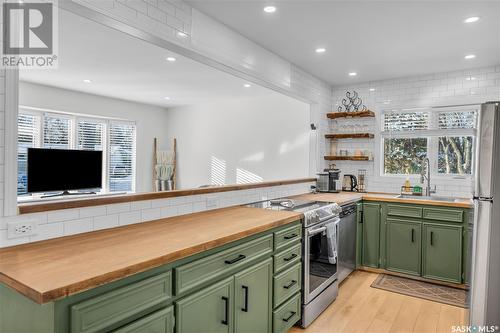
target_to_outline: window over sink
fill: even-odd
[[[421,163],[423,158],[428,157],[431,165],[438,175],[455,175],[466,176],[472,173],[477,110],[459,108],[451,110],[435,109],[413,111],[384,111],[381,137],[382,139],[383,162],[382,170],[385,175],[406,175],[419,174],[422,167]]]

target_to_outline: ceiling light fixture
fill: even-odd
[[[276,7],[274,6],[267,6],[263,8],[264,12],[268,13],[272,13],[276,12]]]
[[[468,54],[470,55],[466,55],[464,58],[468,60],[473,59],[476,57],[474,54]]]
[[[316,48],[315,51],[317,53],[325,53],[326,51],[326,49],[321,47],[320,48]]]
[[[245,88],[250,88],[251,86],[251,85],[247,83],[245,84],[244,85]]]
[[[172,98],[168,97],[164,97],[165,100],[170,100]]]
[[[175,62],[176,60],[176,58],[174,57],[167,57],[166,60],[170,62]]]
[[[89,79],[84,79],[83,82],[86,83],[91,83],[93,82]]]
[[[477,16],[473,16],[471,17],[470,17],[464,20],[465,23],[474,23],[479,21],[480,19],[481,18]]]
[[[376,90],[375,88],[369,88],[369,91],[372,92]]]
[[[470,81],[476,80],[476,78],[471,76],[467,77],[466,76],[465,80]]]
[[[352,77],[357,76],[357,73],[355,72],[349,72],[348,75]]]
[[[178,30],[177,35],[178,37],[182,38],[186,38],[187,36],[187,34],[183,32],[179,31]]]

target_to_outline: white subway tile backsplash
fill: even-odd
[[[93,221],[93,230],[98,230],[110,228],[119,226],[119,216],[120,215],[116,214],[114,215],[110,215],[95,217]]]
[[[138,223],[142,222],[142,220],[141,211],[131,211],[133,212],[129,212],[121,213],[119,215],[119,224],[122,225],[126,225]]]
[[[36,235],[30,237],[31,242],[32,241],[37,241],[54,238],[60,237],[64,236],[64,228],[63,223],[51,223],[49,224],[43,224],[38,226],[38,231]]]
[[[130,211],[131,204],[129,203],[119,203],[121,204],[117,204],[107,205],[107,213],[108,215],[112,214],[116,214],[128,211]]]
[[[55,211],[47,213],[47,222],[50,223],[60,222],[65,221],[77,219],[79,218],[79,209],[67,209],[65,210]]]
[[[178,215],[178,210],[176,206],[171,206],[162,208],[160,214],[161,218],[166,218]]]
[[[130,205],[130,209],[131,211],[135,211],[139,210],[148,209],[152,207],[152,202],[148,200],[143,200],[145,201],[139,201],[131,202]]]
[[[70,235],[82,233],[92,231],[93,227],[93,222],[92,218],[84,218],[86,219],[81,219],[68,221],[63,223],[64,233],[65,236]]]
[[[159,208],[152,208],[150,209],[142,210],[142,220],[143,222],[155,220],[161,218],[161,209]]]
[[[107,211],[106,206],[94,206],[96,207],[91,207],[81,208],[80,211],[79,217],[82,218],[99,216],[106,215],[107,213]]]
[[[185,203],[187,204],[182,204],[177,207],[178,209],[178,215],[183,215],[193,213],[193,204],[189,203]]]

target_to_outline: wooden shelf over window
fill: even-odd
[[[349,118],[354,117],[352,118],[369,117],[375,117],[375,113],[373,111],[367,110],[367,111],[347,112],[343,112],[327,113],[327,117],[331,119],[344,118]]]
[[[369,157],[367,156],[339,156],[327,155],[329,156],[324,156],[324,159],[330,161],[334,160],[349,161],[371,161]]]
[[[374,138],[374,134],[368,133],[347,133],[345,134],[327,134],[324,136],[328,139],[357,139],[370,138]]]

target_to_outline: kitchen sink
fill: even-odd
[[[454,202],[457,200],[456,199],[452,197],[438,196],[418,196],[401,194],[396,197],[397,198],[407,199],[424,200],[444,201],[445,202]]]

